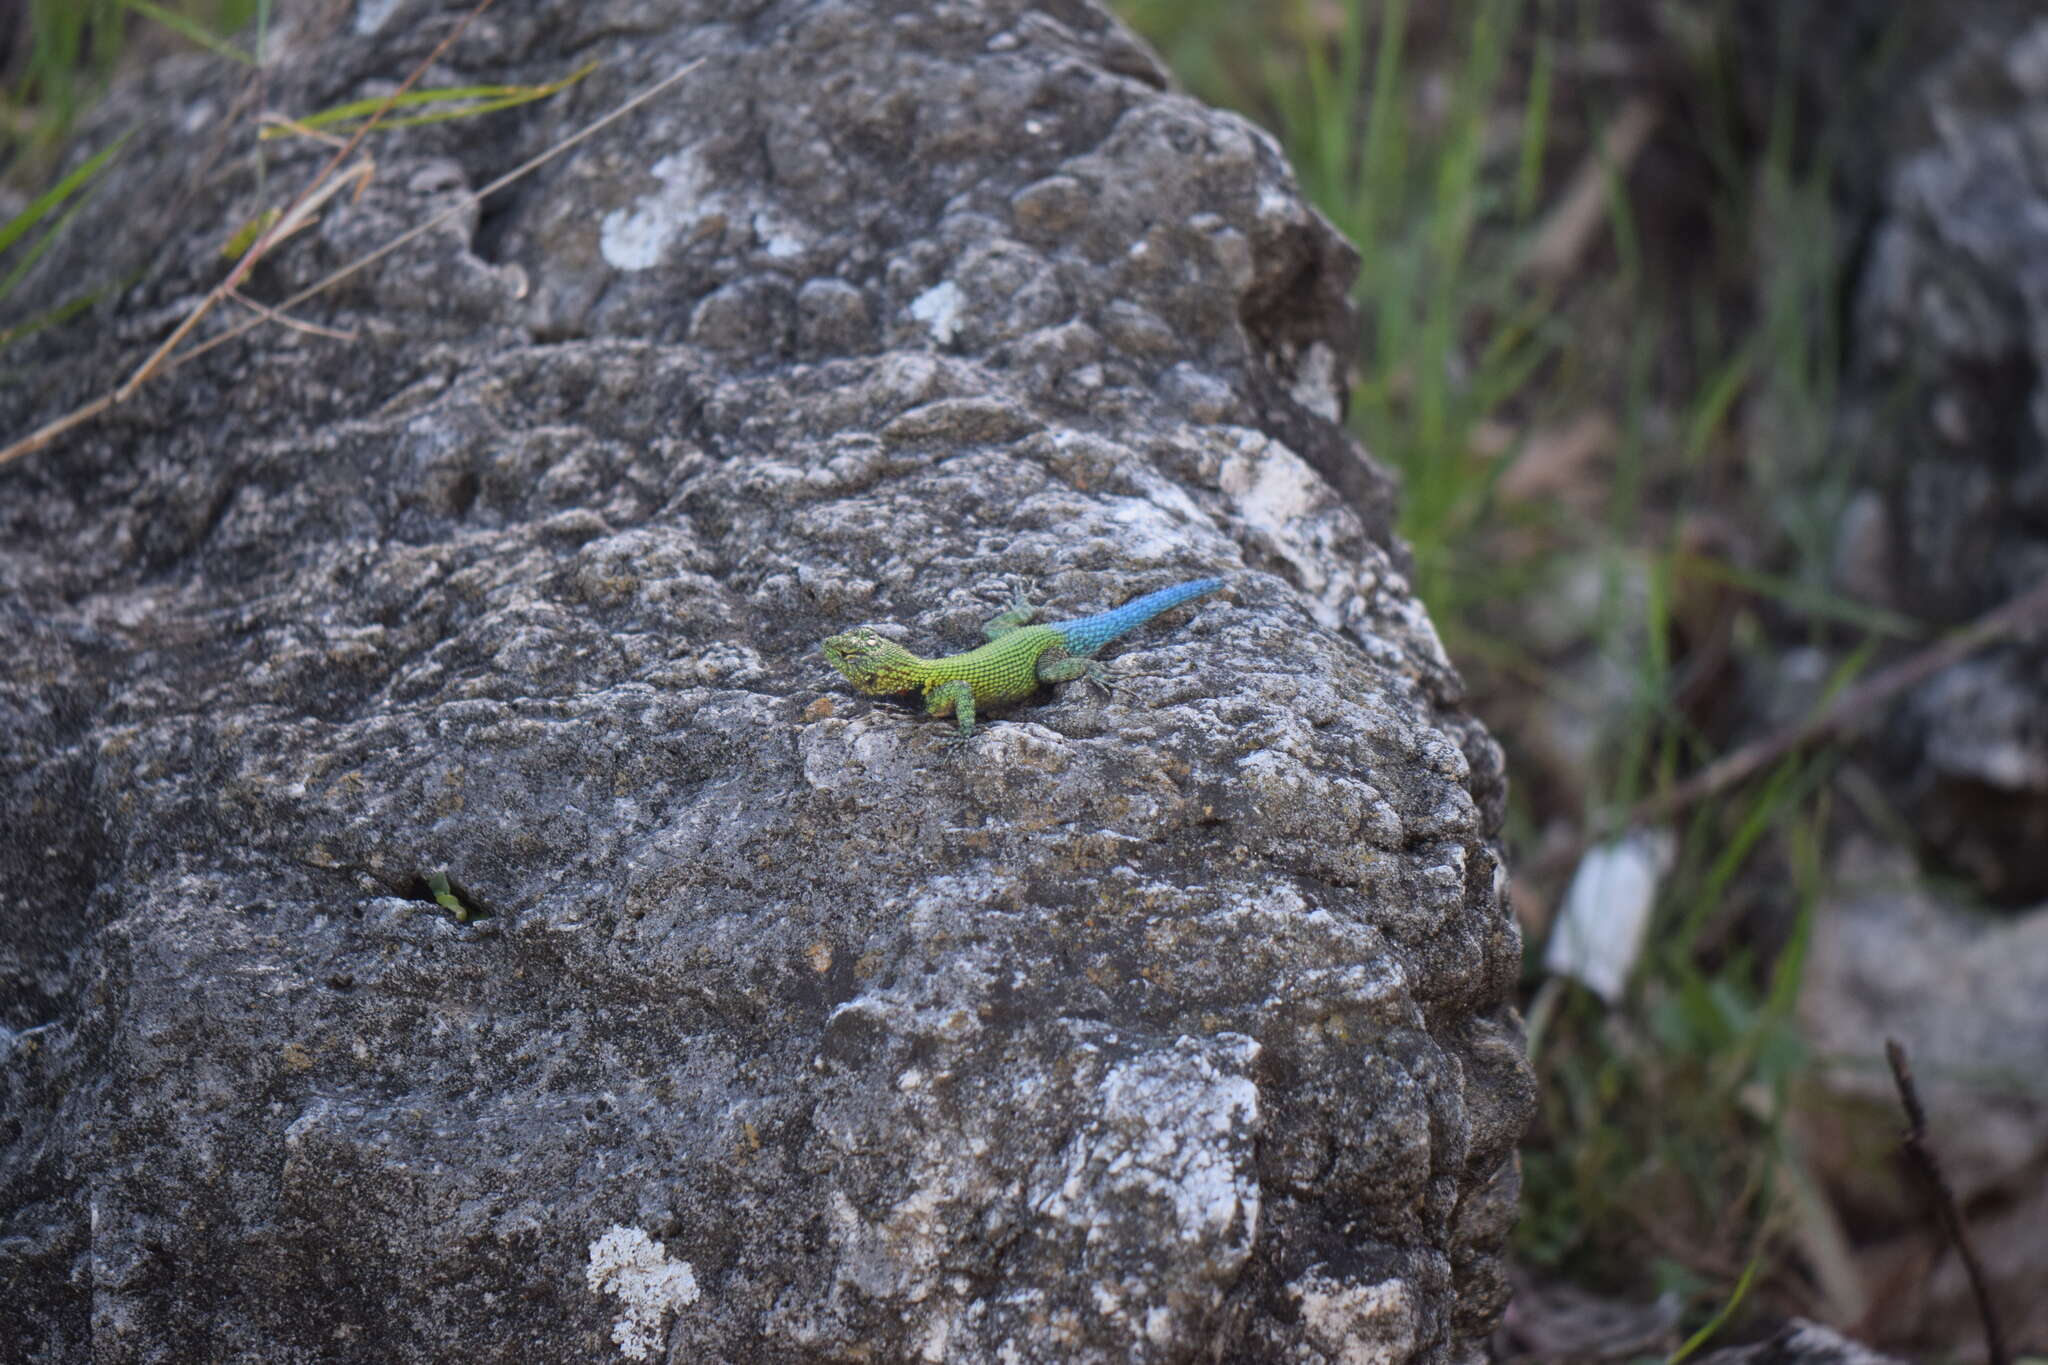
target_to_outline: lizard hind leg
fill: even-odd
[[[1101,688],[1106,695],[1112,693],[1116,686],[1109,677],[1106,669],[1100,662],[1088,657],[1071,655],[1064,650],[1050,649],[1040,656],[1036,664],[1036,675],[1040,682],[1050,685],[1080,680],[1085,680]]]
[[[964,741],[972,736],[975,723],[975,700],[970,683],[956,679],[937,685],[927,695],[926,712],[934,716],[953,715],[958,723],[958,737]]]

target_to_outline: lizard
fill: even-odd
[[[1005,611],[985,623],[986,644],[964,653],[927,661],[866,626],[826,638],[820,645],[829,662],[860,692],[879,696],[921,691],[928,715],[955,717],[960,741],[971,738],[979,710],[1025,699],[1041,686],[1085,679],[1110,689],[1105,669],[1093,656],[1108,643],[1175,606],[1224,587],[1224,579],[1211,577],[1189,581],[1141,596],[1109,611],[1061,623],[1031,625],[1038,611],[1020,592]]]

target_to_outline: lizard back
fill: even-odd
[[[957,679],[968,683],[978,701],[988,703],[1019,700],[1033,693],[1039,686],[1036,670],[1037,660],[1046,650],[1064,644],[1056,626],[1032,625],[1015,629],[971,651],[930,661],[922,669],[922,685],[927,694],[938,685]]]

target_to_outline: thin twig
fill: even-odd
[[[1902,1136],[1903,1149],[1931,1188],[1940,1218],[1962,1261],[1976,1301],[1985,1336],[1989,1365],[2009,1365],[2010,1359],[2000,1321],[1990,1295],[1983,1268],[1972,1243],[1955,1194],[1926,1139],[1926,1118],[1904,1048],[1896,1039],[1886,1039],[1886,1052],[1909,1126]]]
[[[442,211],[271,307],[274,312],[290,309],[356,273],[535,170],[676,84],[700,65],[702,58],[692,61],[573,134]],[[45,446],[58,437],[113,407],[121,395],[112,391],[50,423],[0,451],[0,465]],[[163,362],[161,371],[168,372],[270,321],[267,316],[254,316],[240,321]]]
[[[1625,824],[1662,822],[1689,805],[1727,789],[1788,754],[1838,732],[1892,698],[1960,660],[2031,625],[2048,621],[2048,582],[2043,582],[1978,618],[1975,622],[1839,694],[1834,700],[1806,721],[1737,749],[1659,795],[1639,803]]]
[[[277,310],[290,309],[355,274],[531,172],[675,84],[701,64],[700,57],[572,135],[438,213],[273,306]],[[176,356],[176,363],[182,364],[263,324],[264,318],[247,319]],[[0,464],[10,452],[0,451]]]
[[[211,309],[239,284],[280,238],[279,225],[298,222],[315,195],[329,194],[322,184],[398,101],[466,30],[470,23],[492,5],[495,0],[478,1],[342,146],[336,150],[313,178],[295,195],[277,221],[264,231],[223,279],[115,392],[115,401],[124,401],[142,384],[159,372],[171,355]]]
[[[268,320],[290,329],[339,341],[352,342],[359,338],[356,332],[332,328],[290,316],[246,296],[238,290],[230,296],[233,300]]]
[[[340,135],[309,127],[297,120],[275,113],[266,113],[259,120],[259,126],[264,128],[275,127],[282,128],[294,134],[329,146],[338,147],[346,145],[346,139]]]
[[[313,193],[300,196],[295,203],[272,222],[261,241],[267,242],[267,250],[319,220],[316,211],[337,194],[353,185],[354,191],[349,203],[358,203],[375,176],[374,163],[367,157],[358,161],[345,172],[323,181]],[[223,287],[226,293],[235,292],[236,286],[231,283]]]

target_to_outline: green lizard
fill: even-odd
[[[1031,695],[1040,686],[1086,679],[1108,688],[1105,670],[1092,656],[1111,641],[1174,606],[1224,586],[1221,578],[1202,578],[1145,595],[1110,611],[1064,623],[1031,625],[1036,609],[1021,597],[983,628],[989,643],[962,654],[927,661],[865,626],[827,638],[821,646],[829,662],[861,692],[875,696],[921,691],[929,715],[956,717],[961,740],[972,736],[978,709],[1011,703]]]

